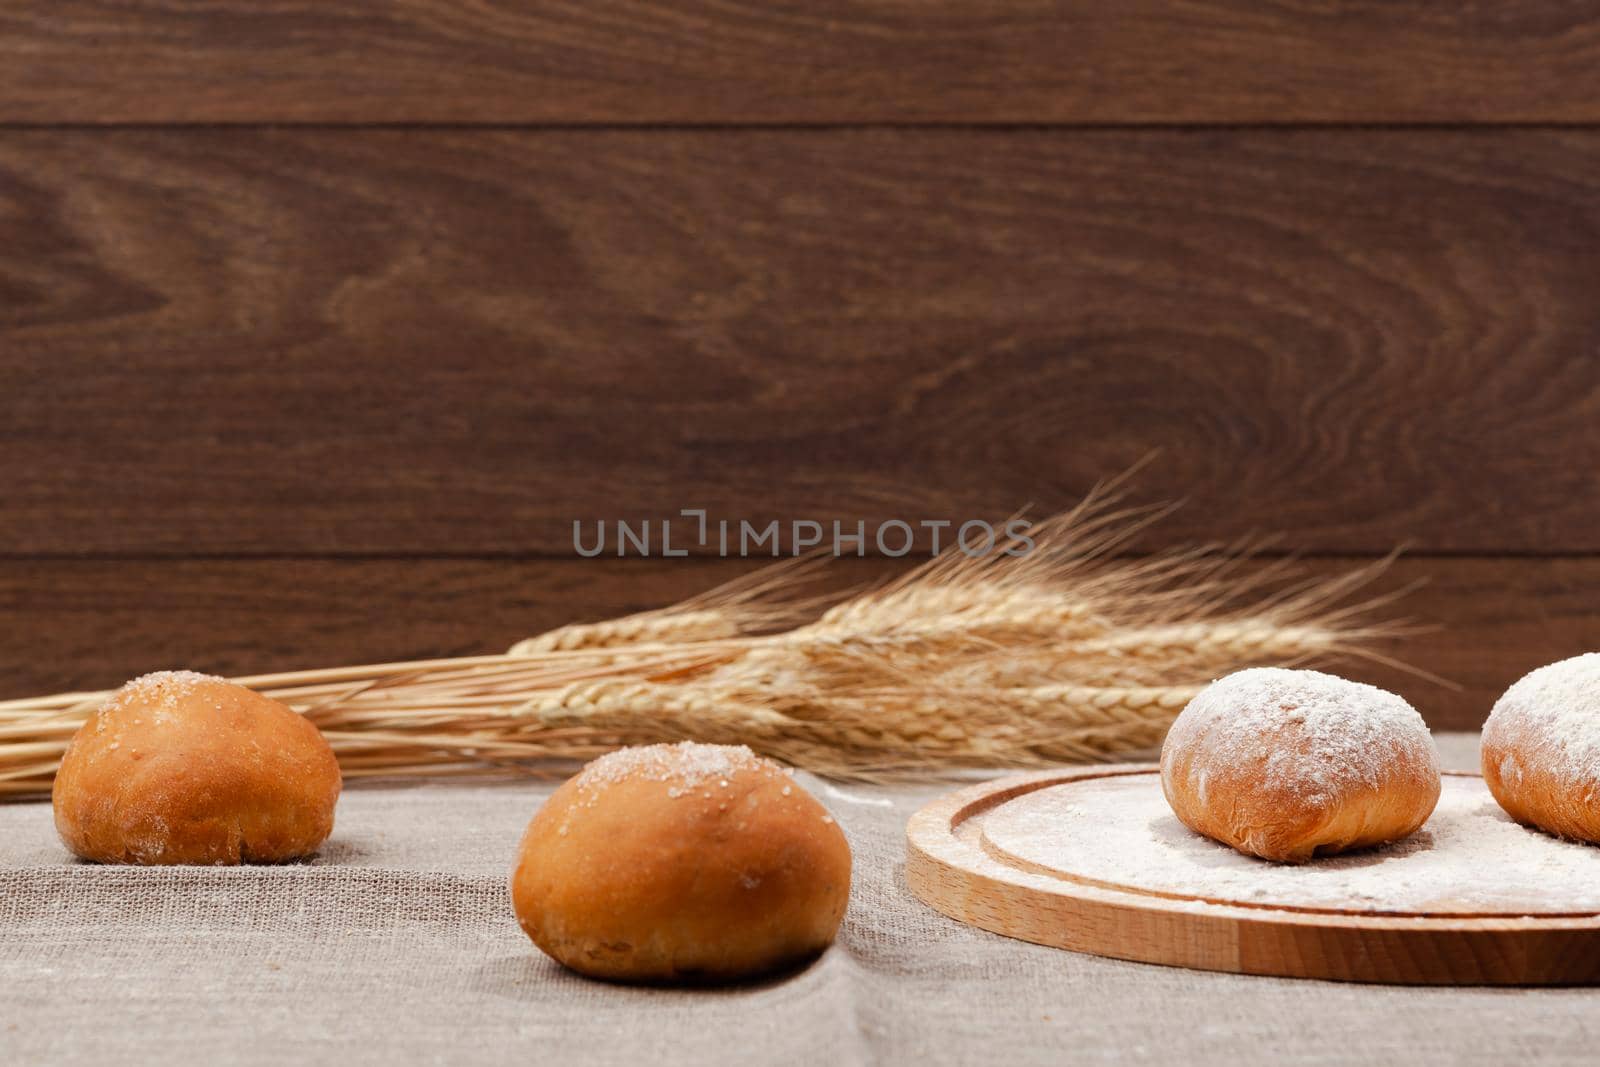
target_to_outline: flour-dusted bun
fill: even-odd
[[[1512,685],[1497,702],[1483,728],[1481,748],[1482,776],[1501,807],[1515,820],[1565,838],[1600,844],[1600,654],[1590,653],[1538,668]]]
[[[845,837],[824,808],[775,763],[754,756],[748,748],[684,743],[618,750],[595,761],[557,790],[532,820],[524,836],[512,875],[513,905],[520,924],[538,947],[566,966],[593,977],[642,981],[727,981],[766,972],[812,957],[831,942],[846,911],[852,861]]]
[[[183,671],[154,673],[129,682],[82,725],[71,742],[54,782],[53,802],[57,831],[71,850],[82,858],[107,863],[211,865],[286,861],[311,855],[331,832],[342,777],[330,747],[314,725],[284,705],[224,679]]]
[[[1177,817],[1191,829],[1250,855],[1291,863],[1397,840],[1418,829],[1430,815],[1440,795],[1440,774],[1430,733],[1417,712],[1399,696],[1380,689],[1316,671],[1265,668],[1239,671],[1202,689],[1175,721],[1161,750],[1162,789]]]

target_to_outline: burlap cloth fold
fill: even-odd
[[[0,806],[0,1063],[465,1063],[768,1064],[1109,1062],[1454,1062],[1458,1063],[1593,1062],[1600,1043],[1600,993],[1583,990],[1405,989],[1240,977],[1117,962],[1028,945],[961,926],[918,904],[903,886],[903,824],[908,815],[942,788],[834,786],[808,781],[845,827],[856,855],[852,904],[839,943],[809,970],[752,987],[691,991],[613,987],[567,974],[534,951],[511,918],[505,882],[514,844],[551,784],[409,785],[351,788],[342,800],[335,837],[314,864],[276,868],[107,868],[73,863],[55,838],[47,804]],[[1474,737],[1440,737],[1449,765],[1471,766]]]

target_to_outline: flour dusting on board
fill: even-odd
[[[1480,778],[1447,775],[1435,813],[1420,831],[1392,845],[1286,866],[1250,857],[1189,831],[1173,815],[1152,773],[1073,781],[1026,794],[981,817],[984,846],[1002,863],[1007,859],[1082,881],[1197,901],[1234,902],[1261,907],[1311,909],[1359,913],[1543,915],[1600,913],[1600,847],[1565,842],[1516,824],[1497,806]]]

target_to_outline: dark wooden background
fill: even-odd
[[[1139,484],[1143,498],[1188,500],[1146,547],[1272,531],[1329,571],[1409,544],[1384,586],[1429,579],[1400,610],[1439,628],[1387,651],[1460,682],[1457,692],[1368,667],[1354,672],[1402,688],[1438,727],[1476,726],[1499,690],[1530,667],[1600,645],[1600,8],[1559,0],[1486,4],[1225,0],[808,0],[804,2],[336,0],[298,3],[36,0],[0,9],[0,696],[109,684],[158,665],[241,672],[494,650],[548,626],[662,604],[748,568],[735,560],[588,561],[572,558],[572,519],[663,517],[687,506],[748,520],[995,517],[1068,505],[1096,480],[1161,449]],[[897,564],[846,562],[840,578],[864,580]]]

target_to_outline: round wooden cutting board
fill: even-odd
[[[1290,867],[1256,860],[1193,834],[1172,818],[1152,765],[1115,765],[1036,773],[976,785],[939,799],[915,814],[908,825],[907,881],[916,897],[954,919],[1022,940],[1116,958],[1236,973],[1406,984],[1600,984],[1600,848],[1563,842],[1510,822],[1476,775],[1448,774],[1436,813],[1417,835],[1391,846]]]

